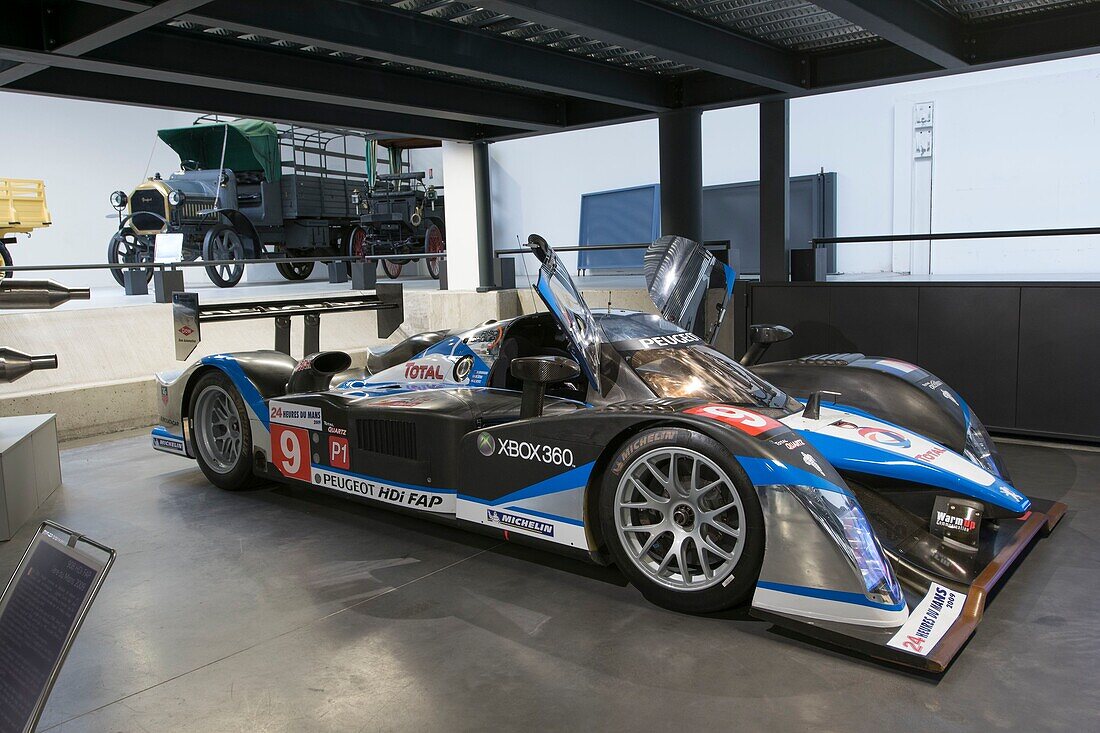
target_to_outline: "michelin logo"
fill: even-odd
[[[495,510],[489,509],[486,516],[488,522],[539,534],[550,537],[554,536],[554,525],[544,521],[532,519]]]
[[[177,438],[171,437],[153,436],[152,441],[155,449],[180,455],[186,455],[184,444],[182,440]]]

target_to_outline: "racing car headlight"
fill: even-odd
[[[842,550],[851,564],[861,575],[867,597],[875,602],[892,605],[902,602],[903,597],[899,583],[895,577],[862,509],[854,497],[840,491],[826,490],[808,486],[794,485],[787,487],[800,501],[823,530],[828,533]]]
[[[185,200],[186,196],[182,191],[173,189],[167,196],[168,203],[172,206],[179,206]]]
[[[128,202],[128,197],[126,193],[122,191],[114,191],[110,197],[110,202],[113,208],[117,210],[121,210],[125,208]]]
[[[998,466],[993,454],[992,440],[983,424],[974,413],[970,411],[964,454],[967,459],[996,476],[1003,478],[1002,473]]]

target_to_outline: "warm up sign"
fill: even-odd
[[[269,406],[272,463],[283,476],[331,490],[424,511],[453,514],[455,510],[455,493],[451,492],[388,484],[351,472],[348,440],[346,436],[324,434],[321,409],[273,400]],[[326,453],[327,465],[320,464],[322,450]]]

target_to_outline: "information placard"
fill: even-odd
[[[114,559],[114,551],[51,522],[45,522],[35,535],[0,600],[0,733],[18,733],[34,729],[57,675],[87,611]]]

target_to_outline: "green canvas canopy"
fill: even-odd
[[[223,141],[225,141],[225,157],[224,167],[236,171],[263,171],[267,180],[274,183],[278,181],[281,173],[281,166],[276,127],[271,122],[244,119],[225,123],[205,124],[158,130],[158,137],[177,153],[181,161],[195,160],[201,169],[218,169],[221,160]]]

